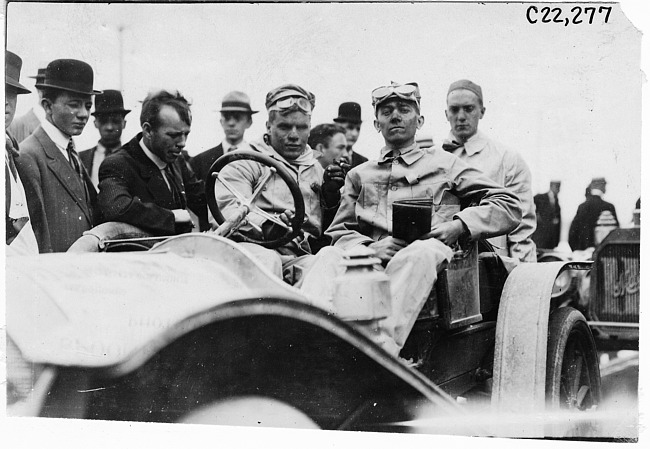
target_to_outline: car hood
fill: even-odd
[[[6,315],[8,336],[16,343],[24,358],[32,362],[69,366],[102,367],[120,363],[132,353],[188,317],[222,304],[254,298],[276,298],[308,302],[296,289],[285,284],[235,245],[224,240],[220,245],[226,250],[221,261],[156,252],[73,254],[60,253],[7,259],[6,276]]]

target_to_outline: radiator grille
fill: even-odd
[[[591,294],[590,309],[598,321],[605,321],[638,323],[640,298],[639,290],[640,274],[639,268],[640,262],[640,245],[616,244],[602,248],[595,263],[595,271],[592,275],[592,283],[595,279],[595,289]]]

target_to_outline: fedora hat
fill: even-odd
[[[123,104],[123,98],[121,92],[117,90],[108,89],[103,91],[103,93],[95,97],[95,110],[91,115],[95,116],[112,114],[117,113],[124,115],[128,114],[131,110],[124,109]]]
[[[6,50],[5,53],[5,82],[6,86],[9,86],[16,90],[18,94],[27,94],[32,92],[26,88],[19,82],[20,78],[20,73],[22,66],[22,59],[18,55]]]
[[[361,115],[361,107],[359,103],[353,102],[343,102],[339,107],[338,113],[338,117],[334,118],[333,121],[338,122],[347,122],[357,124],[362,124]]]
[[[221,113],[226,112],[242,112],[250,114],[254,114],[258,112],[251,109],[249,97],[244,93],[240,91],[232,91],[224,96],[222,103]]]
[[[93,90],[93,71],[90,65],[82,61],[71,59],[58,59],[49,63],[45,71],[45,77],[43,81],[35,83],[37,88],[52,88],[88,95],[98,95],[103,91]]]

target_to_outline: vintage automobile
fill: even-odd
[[[596,247],[570,254],[553,251],[538,252],[538,262],[563,261],[589,261],[592,265],[592,269],[588,271],[565,270],[557,279],[552,296],[559,305],[567,305],[577,309],[587,318],[596,342],[597,348],[601,351],[638,350],[639,334],[640,288],[640,224],[637,220],[634,226],[608,229],[602,240],[598,238]]]
[[[528,437],[560,437],[585,431],[571,427],[600,403],[600,375],[594,339],[582,312],[551,302],[555,281],[565,270],[589,270],[589,263],[559,262],[520,265],[508,273],[499,256],[477,242],[463,244],[442,272],[399,357],[391,356],[369,339],[357,322],[317,307],[300,291],[282,281],[230,238],[254,206],[254,198],[239,196],[242,211],[236,219],[224,220],[215,201],[214,186],[224,165],[240,159],[252,159],[271,166],[286,181],[294,197],[297,212],[291,228],[281,240],[259,243],[274,247],[298,235],[304,209],[298,186],[280,164],[256,153],[238,151],[216,161],[207,189],[211,211],[221,224],[215,233],[193,233],[162,239],[145,238],[126,226],[121,234],[97,243],[108,253],[64,253],[12,259],[7,263],[8,415],[155,422],[188,422],[400,432],[425,409],[433,417],[454,417],[455,428],[431,425],[427,432]],[[482,426],[462,417],[472,402],[508,416],[534,415],[528,425]],[[538,417],[550,410],[575,412],[561,428]],[[150,247],[149,251],[132,251],[136,247]]]
[[[628,228],[618,228],[609,233],[593,252],[593,267],[588,277],[588,284],[582,289],[584,293],[580,303],[586,308],[586,315],[595,338],[598,349],[608,351],[625,349],[638,350],[639,344],[640,280],[640,225]]]

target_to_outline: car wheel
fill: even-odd
[[[598,355],[593,337],[589,327],[582,313],[571,307],[561,307],[551,313],[548,330],[546,381],[546,392],[547,408],[556,409],[587,410],[599,404],[601,397],[601,388]]]

